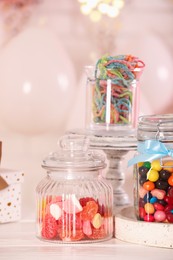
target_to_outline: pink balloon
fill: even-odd
[[[173,86],[172,81],[172,75],[173,61],[171,49],[169,49],[169,45],[164,37],[160,36],[148,31],[146,34],[142,31],[138,31],[134,36],[121,43],[120,41],[117,52],[122,54],[125,53],[132,54],[138,57],[143,60],[146,66],[140,80],[141,96],[143,95],[150,108],[148,112],[152,110],[152,113],[162,113],[169,104],[172,104],[173,94],[172,90]],[[169,23],[165,22],[165,26],[167,27]]]
[[[143,40],[141,44],[141,48],[143,53],[143,56],[145,60],[146,66],[141,82],[141,87],[144,94],[154,113],[162,113],[162,112],[168,104],[172,104],[173,94],[172,90],[173,86],[172,79],[172,75],[173,61],[171,52],[168,47],[165,41],[163,41],[161,37],[159,37],[151,34],[147,37],[143,37]]]
[[[74,97],[76,86],[75,72],[71,60],[57,38],[57,36],[50,31],[44,28],[30,28],[32,27],[26,29],[13,39],[1,50],[0,57],[0,114],[0,119],[5,126],[11,130],[19,133],[28,134],[37,134],[59,129],[60,128],[64,128],[66,122],[70,116],[70,112],[74,102]]]

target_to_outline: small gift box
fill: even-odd
[[[0,223],[3,223],[16,221],[20,220],[21,216],[21,183],[23,182],[24,178],[24,173],[20,171],[17,170],[5,169],[0,168]]]

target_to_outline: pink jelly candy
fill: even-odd
[[[83,209],[79,201],[76,197],[75,194],[71,194],[73,195],[69,196],[69,198],[64,201],[62,205],[64,211],[69,214],[75,214],[82,211]]]

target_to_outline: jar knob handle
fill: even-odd
[[[61,149],[76,152],[86,152],[88,150],[89,144],[89,139],[88,137],[84,135],[70,134],[69,135],[65,135],[60,138],[59,141],[59,145]]]

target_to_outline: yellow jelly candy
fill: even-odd
[[[147,214],[153,214],[155,212],[155,208],[154,208],[153,204],[149,203],[146,203],[144,206],[144,208]]]
[[[160,160],[154,160],[153,162],[152,160],[151,167],[152,169],[158,171],[160,171],[162,168],[160,164]]]
[[[139,167],[143,166],[143,162],[138,162],[137,165]]]
[[[98,213],[96,213],[92,220],[92,224],[94,228],[99,229],[101,227],[102,223],[102,218],[100,214]]]
[[[147,175],[147,179],[152,182],[156,182],[159,178],[159,174],[158,171],[157,171],[153,169],[149,170],[151,171],[148,171]]]

